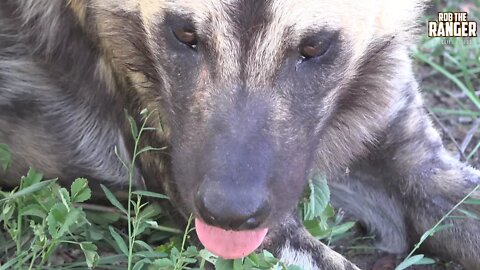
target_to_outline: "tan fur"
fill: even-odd
[[[68,4],[69,4],[72,10],[77,17],[79,22],[82,26],[85,26],[86,14],[87,6],[85,0],[69,0]]]
[[[116,80],[114,72],[114,70],[107,59],[104,57],[100,57],[97,63],[97,68],[96,72],[98,77],[103,81],[107,83],[108,87],[107,88],[112,96],[116,94]]]
[[[145,108],[152,114],[145,125],[156,129],[144,132],[140,147],[150,146],[169,150],[146,152],[139,157],[137,179],[139,187],[167,193],[178,212],[185,217],[192,213],[202,219],[195,199],[200,190],[196,185],[206,184],[210,172],[235,171],[234,182],[241,178],[262,183],[285,196],[267,196],[270,190],[242,193],[268,197],[265,201],[276,207],[259,226],[272,226],[265,247],[290,263],[294,262],[311,269],[358,269],[352,264],[307,234],[299,221],[288,216],[298,201],[306,180],[303,173],[319,168],[331,180],[332,195],[341,194],[340,202],[379,236],[380,247],[389,252],[403,252],[475,185],[480,183],[480,173],[450,157],[442,146],[440,137],[428,117],[414,77],[408,47],[413,44],[416,20],[425,0],[386,1],[378,0],[340,1],[314,0],[301,1],[271,0],[264,20],[255,25],[235,19],[231,14],[243,12],[238,0],[12,0],[0,7],[18,7],[18,15],[0,10],[0,25],[10,29],[0,29],[0,39],[19,46],[13,49],[0,43],[0,57],[6,57],[0,75],[8,87],[0,88],[0,103],[7,115],[0,115],[0,139],[12,143],[16,161],[39,168],[50,175],[84,172],[98,181],[121,181],[126,174],[113,151],[115,145],[123,159],[128,160],[132,141],[129,123],[122,113],[125,108],[138,124],[143,121],[140,111]],[[478,222],[471,220],[454,220],[455,227],[438,233],[425,246],[436,254],[454,259],[475,270],[478,263]],[[331,66],[328,61],[306,64],[285,77],[277,76],[300,66],[287,65],[297,60],[302,64],[307,61],[297,51],[303,38],[322,30],[339,34],[339,49]],[[172,26],[163,23],[166,12],[191,20],[200,40],[198,49],[169,35]],[[251,156],[252,175],[244,176],[238,166]],[[214,65],[202,53],[202,41],[213,47]],[[244,151],[237,162],[233,145],[253,147]],[[218,180],[227,186],[223,194],[230,193],[226,173],[219,173]],[[44,128],[35,133],[27,132],[38,123],[43,127],[52,126],[52,130]],[[21,38],[13,37],[16,26],[22,28]],[[256,170],[271,178],[260,181]],[[83,60],[72,66],[69,58]],[[217,191],[218,185],[204,189]],[[233,161],[225,160],[228,155],[234,156]],[[29,119],[25,123],[10,120]],[[16,60],[16,54],[26,59]],[[325,74],[313,67],[325,69]],[[40,108],[30,109],[30,103]]]
[[[421,10],[422,0],[395,1],[370,0],[352,1],[345,0],[337,1],[318,1],[312,0],[300,5],[295,1],[282,0],[274,1],[274,14],[279,14],[278,23],[287,26],[293,26],[297,33],[302,33],[305,29],[326,27],[329,28],[341,28],[347,32],[347,37],[351,42],[354,54],[354,59],[360,58],[370,42],[379,37],[393,35],[406,35],[402,40],[412,37],[408,30],[416,24],[416,20]]]

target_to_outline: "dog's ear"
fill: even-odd
[[[419,21],[418,21],[422,14],[427,0],[402,0],[400,1],[369,1],[372,9],[377,9],[375,13],[376,18],[375,19],[376,36],[383,36],[396,34],[408,32],[409,33],[418,26]],[[376,2],[377,6],[372,5],[372,2]]]
[[[425,4],[427,0],[358,0],[354,1],[348,0],[341,0],[337,1],[319,1],[325,4],[321,11],[326,10],[324,13],[329,15],[325,20],[329,20],[334,27],[340,26],[350,42],[354,58],[361,58],[372,44],[378,41],[382,42],[394,37],[397,45],[406,46],[415,42],[417,34],[420,28],[420,18],[423,14]]]

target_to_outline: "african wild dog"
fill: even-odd
[[[348,1],[226,0],[1,0],[0,6],[0,143],[8,143],[14,154],[12,167],[0,177],[12,183],[31,166],[67,182],[78,176],[118,185],[125,182],[126,174],[114,153],[115,145],[123,159],[129,159],[132,141],[123,108],[140,123],[139,112],[145,108],[154,113],[148,124],[158,130],[147,133],[143,143],[157,147],[167,146],[169,153],[150,152],[141,156],[137,185],[168,194],[175,208],[183,217],[195,213],[199,237],[207,247],[223,257],[243,256],[261,244],[287,262],[301,265],[306,269],[357,269],[354,265],[310,236],[295,217],[295,209],[310,170],[319,170],[327,175],[333,192],[334,202],[359,218],[378,238],[378,247],[393,253],[404,252],[447,211],[480,181],[479,172],[451,158],[444,150],[439,134],[433,127],[425,111],[412,72],[408,49],[413,41],[415,21],[422,9],[422,0],[393,1],[367,0]],[[427,250],[458,261],[468,269],[477,269],[480,262],[480,222],[464,219],[449,221],[455,226],[427,241]]]

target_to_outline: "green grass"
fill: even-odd
[[[112,207],[97,206],[85,204],[90,198],[91,192],[86,179],[77,179],[69,190],[56,184],[56,180],[42,180],[42,175],[32,169],[20,181],[19,187],[9,192],[0,192],[1,215],[0,221],[4,229],[0,231],[0,257],[3,264],[0,269],[88,269],[94,267],[105,269],[163,269],[167,270],[202,269],[207,262],[213,264],[217,270],[236,269],[275,269],[292,270],[300,268],[293,266],[285,266],[267,251],[252,255],[240,260],[222,260],[205,250],[199,250],[188,242],[189,234],[195,229],[191,227],[192,216],[188,221],[185,231],[180,233],[174,228],[168,226],[169,222],[158,205],[147,203],[143,198],[168,199],[165,195],[146,191],[134,190],[132,183],[135,162],[141,154],[150,151],[163,151],[149,146],[139,149],[140,141],[143,134],[153,130],[145,125],[150,114],[142,111],[143,123],[139,130],[130,116],[131,130],[135,143],[132,161],[121,161],[129,172],[128,200],[125,207],[106,186],[101,186]],[[333,209],[328,208],[329,191],[325,180],[317,177],[311,181],[312,190],[308,200],[303,204],[303,208],[308,215],[308,220],[322,222],[322,227],[310,225],[316,232],[331,238],[348,229],[345,225],[339,230],[328,227],[329,219],[333,217]],[[6,145],[0,145],[0,165],[3,170],[8,170],[11,156]],[[62,257],[61,252],[67,250],[83,251],[83,256],[76,255],[71,262],[57,262]],[[157,224],[163,221],[164,225]]]
[[[60,186],[54,180],[42,180],[42,175],[32,169],[21,179],[19,187],[9,192],[0,192],[2,209],[0,219],[3,229],[0,233],[1,245],[1,259],[5,262],[0,269],[88,269],[94,267],[105,269],[163,269],[167,270],[203,269],[206,263],[212,263],[217,270],[268,269],[291,270],[302,269],[297,266],[286,266],[267,251],[250,255],[245,258],[236,260],[225,260],[218,258],[206,250],[199,250],[188,242],[189,234],[195,229],[191,227],[192,216],[188,219],[188,223],[183,233],[167,226],[159,226],[157,221],[164,220],[160,206],[146,202],[141,198],[169,199],[165,195],[147,191],[133,190],[132,181],[135,161],[138,156],[147,151],[163,151],[148,146],[138,151],[142,134],[153,130],[145,126],[149,115],[145,110],[142,114],[144,121],[139,130],[132,119],[130,122],[135,144],[132,162],[121,161],[129,171],[128,201],[126,208],[107,187],[102,186],[105,196],[111,202],[112,208],[97,208],[97,213],[85,209],[93,209],[85,204],[90,198],[91,192],[86,179],[76,179],[69,189]],[[342,221],[329,204],[330,194],[326,179],[320,174],[316,173],[309,177],[308,191],[300,205],[300,216],[313,236],[330,244],[349,235],[349,231],[356,223]],[[432,228],[423,235],[420,241],[397,269],[401,270],[411,265],[434,263],[434,260],[427,258],[422,254],[412,255],[428,237],[449,226],[441,224],[463,203],[480,204],[480,200],[473,200],[469,198],[479,187],[461,201]],[[84,256],[76,255],[71,262],[56,262],[62,256],[57,254],[63,250],[80,250]],[[0,145],[0,160],[2,169],[8,169],[11,156],[6,145]],[[467,217],[478,218],[475,214],[459,209]],[[153,237],[157,241],[148,241]]]
[[[132,184],[135,162],[141,154],[150,151],[163,151],[149,146],[139,149],[140,141],[144,133],[154,130],[145,126],[150,114],[142,110],[143,124],[139,129],[130,116],[131,132],[135,142],[132,161],[120,160],[129,172],[128,198],[126,204],[119,201],[106,185],[101,187],[112,207],[87,204],[91,194],[87,179],[77,179],[69,189],[60,186],[54,180],[43,180],[41,174],[31,169],[26,176],[21,179],[19,187],[9,192],[0,192],[1,215],[0,221],[4,229],[0,231],[0,257],[2,262],[7,262],[0,269],[86,269],[94,267],[105,269],[163,269],[167,270],[196,269],[203,269],[206,263],[212,263],[217,270],[268,269],[291,270],[302,269],[296,266],[286,266],[267,251],[249,255],[245,258],[236,260],[225,260],[218,258],[206,250],[199,250],[188,242],[190,233],[195,229],[191,227],[192,216],[188,221],[185,231],[181,232],[172,227],[159,205],[145,202],[144,197],[151,197],[157,200],[169,199],[164,195],[148,191],[134,190]],[[301,205],[299,214],[314,237],[332,243],[345,236],[356,223],[352,222],[343,223],[329,204],[330,192],[325,178],[318,174],[312,174],[309,181],[309,188]],[[0,164],[2,169],[8,170],[11,156],[6,145],[0,145]],[[83,252],[83,257],[78,254],[68,262],[58,262],[65,250],[75,250]]]
[[[42,180],[42,175],[32,169],[21,180],[18,188],[8,192],[0,192],[2,209],[0,220],[3,227],[0,237],[2,241],[0,257],[5,262],[0,269],[86,269],[94,267],[105,269],[163,269],[167,270],[203,269],[207,262],[213,264],[217,270],[268,269],[296,270],[302,268],[295,266],[285,266],[266,251],[237,260],[223,260],[204,250],[199,250],[188,243],[189,234],[193,231],[190,217],[184,232],[179,232],[172,228],[158,226],[157,220],[162,220],[162,211],[157,205],[144,202],[142,197],[153,197],[157,199],[169,199],[164,195],[146,191],[135,191],[130,187],[128,196],[130,207],[125,207],[106,186],[101,186],[112,206],[99,213],[92,213],[82,207],[90,199],[91,193],[87,179],[76,179],[69,189],[60,186],[54,180]],[[330,194],[326,180],[321,174],[312,174],[309,181],[309,189],[301,205],[299,214],[314,237],[329,244],[348,235],[349,230],[354,226],[353,222],[342,223],[329,204]],[[479,219],[475,214],[459,209],[463,203],[480,205],[480,200],[470,199],[470,195],[477,191],[478,186],[445,215],[436,225],[422,236],[420,241],[396,270],[402,270],[411,265],[435,263],[435,261],[420,254],[413,254],[427,238],[451,225],[442,224],[456,210],[461,211],[466,217]],[[60,256],[54,252],[73,249],[81,251],[83,256],[78,255],[70,262],[55,263]],[[8,169],[10,158],[7,146],[1,145],[0,157],[2,168]],[[146,130],[144,124],[134,137],[138,146],[142,133]],[[147,239],[153,237],[162,240],[162,244],[152,246]],[[143,151],[135,151],[134,158]],[[131,162],[128,168],[132,169],[135,162]],[[127,231],[122,230],[126,222]],[[158,150],[148,147],[149,151]],[[137,128],[132,125],[132,131]]]
[[[480,219],[477,215],[469,211],[458,208],[464,204],[469,204],[480,205],[480,200],[471,199],[471,196],[480,189],[480,185],[478,185],[469,193],[463,198],[444,215],[432,228],[428,230],[421,236],[419,241],[415,244],[413,249],[409,253],[405,259],[394,269],[397,270],[403,270],[413,265],[417,265],[434,264],[435,260],[428,258],[423,254],[415,254],[415,253],[427,239],[431,237],[436,233],[440,232],[443,230],[453,227],[453,225],[449,223],[444,224],[445,221],[450,218],[472,218],[480,221]],[[458,210],[463,216],[453,216],[453,213]]]
[[[437,107],[429,108],[430,113],[434,114],[434,119],[456,119],[460,117],[469,117],[474,121],[480,117],[480,97],[479,93],[480,87],[480,39],[476,38],[469,39],[457,38],[425,38],[413,54],[419,64],[429,66],[432,72],[428,75],[436,82],[435,87],[423,87],[431,91],[437,91],[451,99],[455,107]],[[403,270],[413,265],[432,264],[436,262],[420,253],[415,255],[415,253],[425,240],[442,230],[449,228],[451,224],[444,224],[445,220],[452,218],[467,218],[480,219],[477,215],[458,208],[465,203],[478,205],[479,201],[470,200],[470,196],[479,190],[480,186],[477,186],[440,219],[433,227],[422,235],[419,241],[403,261],[395,270]],[[472,130],[473,140],[464,139],[465,146],[472,144],[471,150],[467,152],[463,149],[458,149],[468,162],[475,156],[478,157],[480,146],[478,126]],[[466,5],[467,1],[435,1],[436,9],[443,11],[461,11],[461,3]],[[468,13],[469,19],[479,21],[480,15],[477,9]],[[449,128],[457,128],[453,126],[442,125],[442,120],[438,120],[446,133],[451,133]],[[480,8],[480,0],[468,1]],[[451,216],[456,211],[460,212],[462,216]],[[455,140],[454,136],[448,134],[451,140]],[[444,87],[451,84],[453,87]],[[453,142],[458,145],[457,141]]]
[[[158,200],[167,200],[166,195],[132,189],[134,163],[143,152],[164,150],[150,147],[139,148],[142,135],[153,130],[144,124],[140,127],[129,117],[135,148],[132,160],[122,162],[129,172],[128,202],[120,202],[108,187],[101,187],[112,206],[100,206],[89,203],[91,192],[86,179],[78,179],[69,187],[60,187],[55,179],[45,181],[40,173],[32,169],[20,181],[20,185],[14,190],[0,193],[0,223],[2,227],[0,231],[0,269],[88,269],[94,267],[101,269],[175,269],[203,269],[208,262],[220,270],[269,269],[295,270],[300,268],[294,266],[286,267],[268,252],[264,251],[239,260],[222,260],[205,250],[200,250],[190,245],[189,236],[194,229],[191,225],[192,217],[188,220],[188,226],[181,231],[176,228],[159,205],[145,202],[148,196]],[[430,68],[429,79],[438,82],[433,86],[424,86],[429,91],[436,91],[448,97],[453,103],[449,106],[436,106],[428,109],[440,120],[467,117],[474,120],[480,117],[480,99],[478,93],[480,89],[480,39],[474,39],[466,45],[461,39],[453,39],[452,44],[443,44],[441,39],[424,39],[413,54],[419,64]],[[307,228],[314,237],[330,245],[350,235],[355,222],[344,222],[329,204],[330,195],[326,181],[321,174],[312,174],[309,181],[309,187],[301,204],[299,213]],[[443,223],[457,211],[469,218],[479,218],[475,215],[459,208],[463,203],[480,204],[467,195],[436,224],[422,236],[419,242],[396,270],[401,270],[413,265],[434,263],[435,261],[420,254],[415,253],[426,239],[449,226]],[[463,153],[467,161],[478,157],[480,144],[478,131],[469,144],[469,150]],[[11,157],[7,145],[0,145],[0,170],[8,170]],[[438,10],[459,10],[460,1],[437,1]],[[149,112],[143,111],[140,116],[145,120],[149,117]],[[471,13],[469,19],[479,18],[479,14]]]
[[[455,121],[460,117],[468,118],[474,121],[480,117],[480,38],[474,38],[469,39],[459,38],[429,38],[425,36],[420,45],[414,52],[414,56],[420,65],[428,66],[431,70],[426,79],[424,78],[425,83],[421,87],[429,92],[436,92],[438,95],[445,96],[450,99],[452,104],[440,105],[429,109],[429,111],[435,115],[435,119],[439,119],[445,123]],[[477,9],[471,9],[468,15],[469,20],[473,20],[480,21],[480,16],[479,12],[480,0],[466,1],[457,1],[435,1],[436,10],[447,11],[461,11],[462,5],[471,4],[476,5]],[[475,136],[471,139],[465,142],[469,149],[460,149],[461,155],[467,162],[475,157],[479,160],[478,155],[480,147],[479,132],[478,128],[472,131]],[[455,128],[468,130],[471,127],[458,122],[456,126],[446,126],[446,128],[442,128],[444,133],[453,133],[451,129]],[[465,140],[463,138],[455,138],[449,134],[450,140]],[[454,143],[460,145],[461,141],[456,141]],[[435,16],[424,20],[435,19]]]

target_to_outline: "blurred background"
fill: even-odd
[[[429,112],[434,124],[441,133],[446,147],[459,159],[467,162],[474,167],[480,168],[480,37],[470,38],[432,38],[427,36],[427,22],[438,20],[438,12],[456,12],[463,11],[468,12],[468,21],[477,21],[477,29],[480,25],[480,0],[467,1],[453,0],[449,1],[441,0],[436,0],[429,3],[425,16],[420,26],[420,39],[413,51],[415,73],[424,97],[426,108]],[[354,262],[362,269],[385,270],[393,270],[404,258],[381,253],[372,245],[372,238],[362,236],[362,232],[355,232],[354,228],[353,231],[344,232],[345,239],[331,245]],[[442,261],[435,257],[436,263],[431,265],[412,266],[407,269],[415,270],[461,270],[462,267],[452,262]]]
[[[449,150],[457,154],[457,157],[479,168],[480,162],[480,129],[480,38],[428,38],[426,29],[413,55],[416,60],[417,76],[426,101],[427,108],[432,116],[438,129],[442,132],[444,140]],[[450,11],[454,12],[463,11],[468,12],[468,20],[480,22],[480,0],[470,1],[444,1],[436,0],[428,7],[425,19],[425,25],[428,20],[436,20],[438,12]]]

